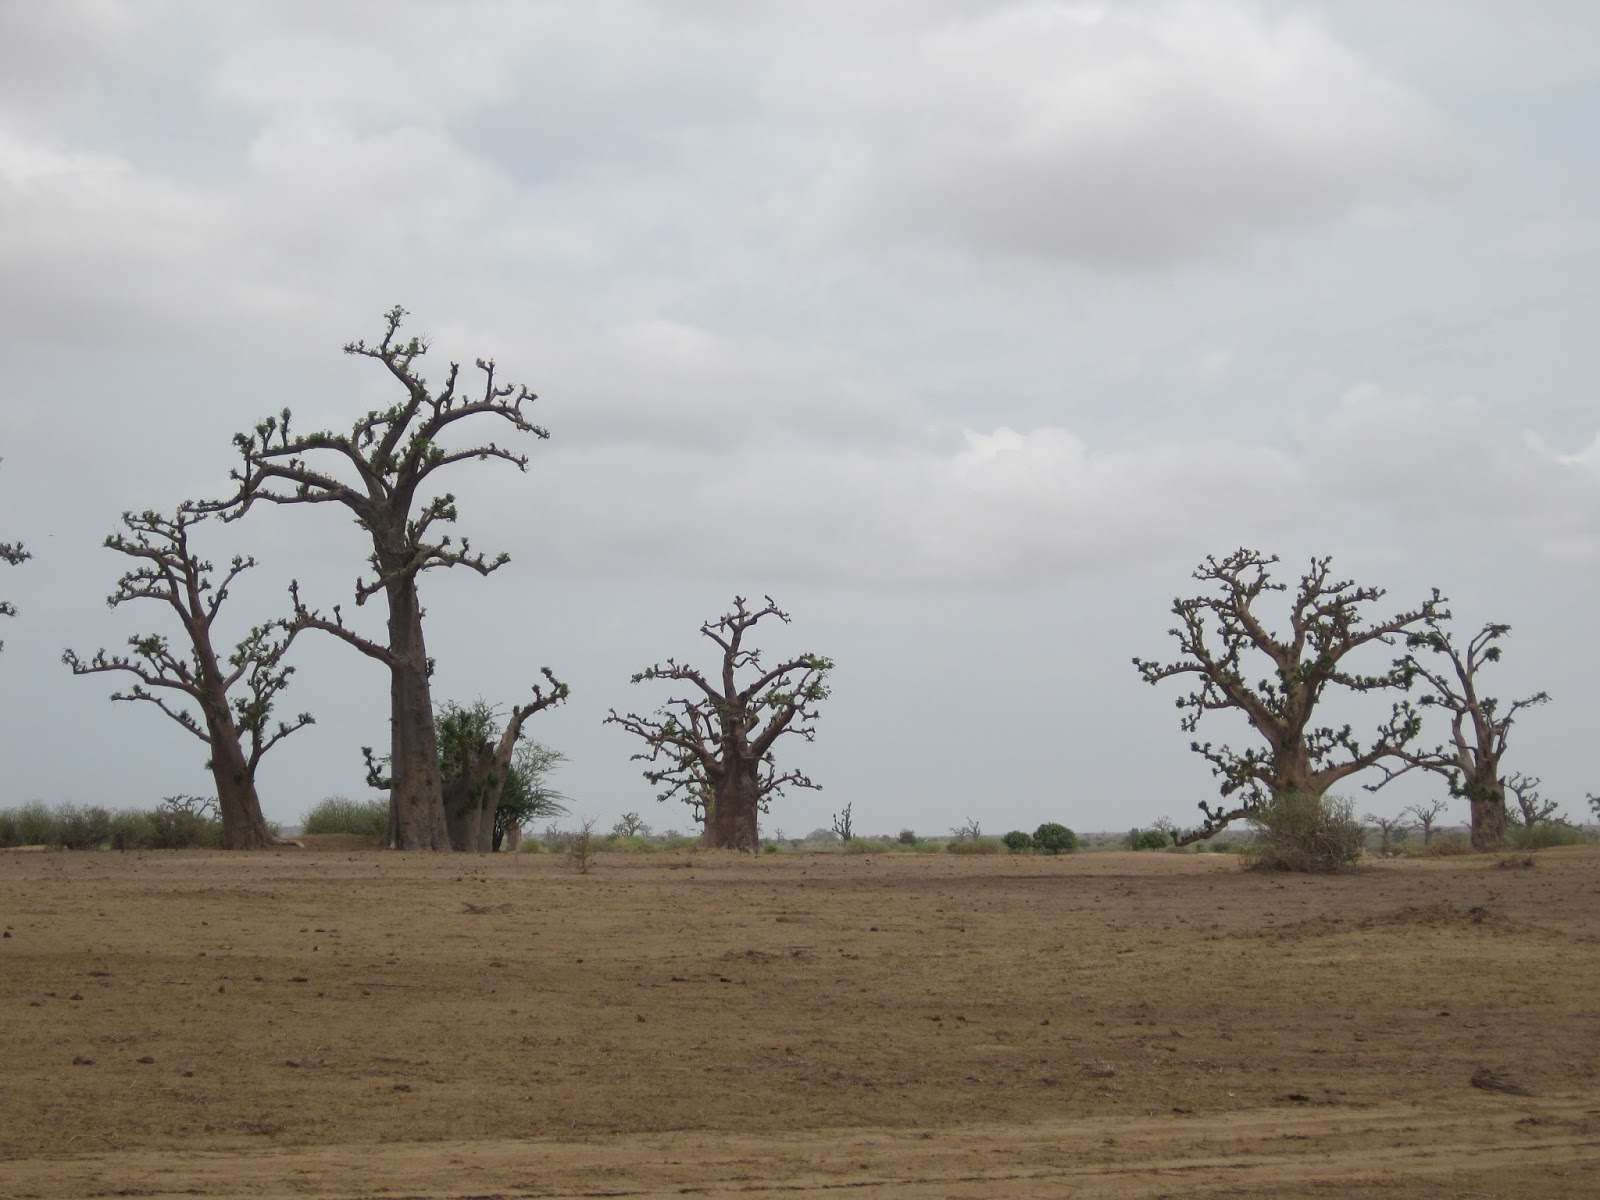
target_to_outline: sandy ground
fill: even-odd
[[[580,876],[552,856],[409,856],[326,847],[252,855],[0,852],[0,1196],[230,1196],[275,1197],[787,1196],[812,1191],[883,1197],[1211,1196],[1600,1197],[1600,851],[1585,847],[1499,861],[1478,857],[1382,863],[1352,875],[1320,879],[1243,873],[1228,855],[1097,854],[1067,857],[616,855]]]

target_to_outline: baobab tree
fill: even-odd
[[[1507,777],[1504,781],[1504,789],[1516,801],[1516,810],[1507,805],[1507,815],[1509,823],[1528,828],[1547,822],[1564,822],[1559,813],[1559,802],[1544,798],[1539,790],[1541,778],[1517,773]]]
[[[1408,806],[1403,811],[1414,816],[1416,827],[1422,832],[1424,848],[1430,846],[1435,826],[1447,807],[1447,799],[1434,797],[1426,801],[1422,801]]]
[[[1401,665],[1422,680],[1427,690],[1419,699],[1420,706],[1437,708],[1449,714],[1450,741],[1430,750],[1405,749],[1396,756],[1399,767],[1384,766],[1384,780],[1367,788],[1374,791],[1413,769],[1423,769],[1446,777],[1452,795],[1465,797],[1469,803],[1471,844],[1480,851],[1498,850],[1504,842],[1507,830],[1506,781],[1501,776],[1501,763],[1516,713],[1549,702],[1549,693],[1540,692],[1507,705],[1502,712],[1499,699],[1481,694],[1478,675],[1485,665],[1498,662],[1502,654],[1501,639],[1510,631],[1510,625],[1488,623],[1461,648],[1438,620],[1407,636],[1408,653]]]
[[[28,553],[21,543],[0,543],[0,559],[11,565],[18,565],[32,556]],[[15,607],[10,601],[0,600],[0,616],[13,616],[17,613]],[[3,642],[0,642],[0,648],[3,648]]]
[[[428,346],[422,338],[398,336],[406,311],[397,306],[386,314],[386,329],[379,343],[349,342],[344,352],[380,363],[403,389],[405,397],[389,408],[372,411],[356,420],[349,432],[291,433],[289,408],[234,439],[244,461],[232,474],[239,492],[219,505],[230,520],[240,518],[257,500],[280,504],[337,504],[347,508],[371,541],[371,578],[356,579],[356,605],[382,594],[388,609],[387,637],[380,642],[347,628],[339,605],[327,616],[304,605],[294,585],[294,628],[319,630],[339,639],[388,668],[391,687],[391,845],[403,849],[443,850],[450,846],[429,681],[430,663],[424,640],[417,578],[427,570],[461,566],[487,576],[509,560],[505,554],[490,558],[436,530],[458,519],[454,495],[431,490],[437,473],[458,463],[500,459],[526,472],[529,459],[492,441],[448,449],[443,441],[464,422],[500,421],[516,432],[546,438],[547,432],[529,421],[524,411],[537,397],[525,386],[499,382],[493,360],[477,359],[483,389],[469,394],[460,381],[458,363],[451,362],[442,387],[432,391],[418,368]]]
[[[160,634],[139,634],[129,639],[132,655],[109,655],[102,649],[86,661],[69,649],[62,656],[74,674],[125,673],[137,680],[128,691],[113,693],[112,701],[148,701],[207,745],[226,849],[256,849],[275,843],[260,808],[255,779],[262,756],[277,743],[314,720],[308,712],[270,728],[271,710],[294,670],[282,661],[297,632],[276,621],[252,628],[224,660],[213,647],[212,628],[236,578],[257,564],[253,558],[235,556],[219,581],[213,580],[213,564],[198,557],[189,540],[189,531],[207,516],[185,505],[170,517],[152,511],[122,514],[125,530],[108,536],[105,546],[140,562],[121,577],[106,603],[112,608],[139,599],[157,600],[171,607],[184,631],[181,649]]]
[[[31,554],[27,551],[21,543],[0,543],[0,561],[15,566],[31,558]],[[0,600],[0,616],[14,616],[16,612],[14,605],[8,601]],[[3,642],[0,642],[0,648],[3,648]]]
[[[1405,812],[1395,816],[1386,816],[1369,812],[1363,819],[1380,831],[1380,854],[1386,856],[1391,853],[1392,845],[1403,842],[1409,830],[1414,826],[1405,819]]]
[[[819,788],[801,771],[776,769],[773,746],[784,735],[793,734],[809,742],[814,739],[818,704],[828,696],[827,675],[834,663],[814,653],[802,653],[769,669],[762,668],[760,650],[745,645],[748,632],[767,616],[788,624],[790,618],[768,596],[761,608],[750,608],[743,597],[735,597],[732,611],[701,626],[701,633],[718,646],[722,658],[716,669],[708,673],[670,659],[632,677],[634,683],[663,680],[688,684],[691,694],[672,698],[651,717],[611,710],[607,719],[644,740],[646,746],[632,758],[659,765],[645,768],[645,778],[662,789],[657,799],[679,798],[704,810],[704,841],[707,846],[752,851],[759,849],[759,816],[786,787]],[[747,682],[739,683],[739,674],[748,673]]]
[[[1407,689],[1413,670],[1397,663],[1381,674],[1360,674],[1341,665],[1350,654],[1372,643],[1391,644],[1396,635],[1446,613],[1438,590],[1418,606],[1372,624],[1364,623],[1361,610],[1386,592],[1332,577],[1330,558],[1313,558],[1290,603],[1288,633],[1280,636],[1269,631],[1255,607],[1266,593],[1287,591],[1287,585],[1272,582],[1269,571],[1279,558],[1243,548],[1220,560],[1209,556],[1193,574],[1217,593],[1175,600],[1172,609],[1180,623],[1168,632],[1178,641],[1181,657],[1169,664],[1134,658],[1139,675],[1151,685],[1183,675],[1198,676],[1198,687],[1176,701],[1185,732],[1194,733],[1207,712],[1237,710],[1266,744],[1241,750],[1194,741],[1190,747],[1210,763],[1224,799],[1238,797],[1234,804],[1200,802],[1203,824],[1175,838],[1179,846],[1214,835],[1233,821],[1253,815],[1290,792],[1320,796],[1340,780],[1399,752],[1417,735],[1421,722],[1407,700],[1400,699],[1368,745],[1357,740],[1350,727],[1312,726],[1317,707],[1331,686],[1359,693]],[[1267,675],[1254,685],[1246,679],[1247,657],[1264,656]]]

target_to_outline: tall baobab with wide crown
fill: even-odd
[[[542,440],[549,435],[525,413],[537,396],[525,386],[500,381],[493,360],[477,359],[482,389],[467,390],[457,363],[450,363],[442,386],[431,388],[418,369],[428,347],[423,338],[399,336],[405,310],[397,306],[386,313],[384,334],[375,345],[360,340],[344,346],[345,353],[380,363],[404,393],[393,406],[365,413],[346,431],[292,432],[289,408],[234,439],[244,461],[233,473],[238,494],[219,505],[235,520],[260,500],[276,504],[337,504],[348,510],[371,541],[370,576],[355,581],[356,605],[381,595],[387,608],[387,636],[381,640],[364,636],[346,625],[339,605],[328,616],[304,604],[295,585],[293,627],[325,632],[382,664],[389,671],[391,696],[390,795],[390,845],[403,849],[443,850],[450,848],[418,587],[419,576],[429,570],[462,566],[487,576],[509,560],[505,553],[490,558],[440,530],[457,519],[455,496],[435,489],[439,473],[458,464],[499,459],[526,471],[529,459],[492,441],[457,446],[448,440],[469,424],[473,431],[493,422]]]
[[[1177,838],[1179,845],[1211,836],[1289,792],[1320,796],[1339,781],[1402,751],[1419,734],[1420,718],[1406,699],[1399,699],[1371,742],[1362,745],[1350,727],[1313,726],[1318,705],[1331,686],[1361,693],[1408,689],[1415,669],[1402,661],[1377,674],[1362,674],[1343,665],[1348,655],[1372,643],[1385,644],[1426,622],[1448,616],[1438,590],[1416,607],[1368,625],[1360,610],[1385,596],[1384,590],[1333,577],[1330,558],[1314,558],[1291,599],[1287,633],[1270,632],[1256,606],[1267,594],[1287,591],[1287,585],[1273,582],[1269,571],[1280,559],[1243,548],[1220,560],[1208,556],[1193,575],[1215,593],[1174,600],[1172,610],[1180,623],[1168,632],[1179,643],[1180,657],[1170,663],[1133,659],[1142,678],[1153,685],[1179,676],[1197,676],[1196,689],[1177,700],[1185,732],[1194,733],[1207,713],[1232,710],[1241,713],[1264,744],[1241,749],[1194,741],[1190,747],[1211,764],[1224,798],[1239,797],[1235,805],[1200,803],[1203,825]],[[1260,659],[1264,675],[1254,684],[1246,676]]]

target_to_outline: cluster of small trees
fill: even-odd
[[[487,577],[509,561],[504,552],[490,557],[444,531],[458,518],[454,495],[435,489],[438,473],[465,462],[505,461],[526,472],[529,458],[492,440],[447,447],[446,440],[468,423],[474,433],[493,427],[543,440],[549,434],[527,417],[536,395],[525,386],[500,381],[493,360],[477,359],[481,387],[469,389],[454,361],[437,388],[420,374],[428,343],[399,333],[406,312],[395,307],[378,342],[352,341],[344,352],[380,364],[401,388],[402,399],[357,419],[349,430],[296,430],[288,407],[236,437],[232,494],[216,500],[184,500],[173,513],[126,513],[105,545],[135,561],[107,602],[113,607],[136,600],[158,600],[176,615],[181,641],[157,633],[136,635],[125,654],[63,652],[63,660],[75,674],[119,673],[135,680],[112,699],[151,703],[207,746],[227,849],[256,848],[272,843],[255,783],[263,755],[314,718],[308,713],[273,723],[274,705],[294,672],[285,655],[307,630],[333,637],[386,668],[391,700],[391,741],[386,755],[364,747],[369,785],[389,793],[388,846],[411,850],[488,850],[500,847],[516,814],[526,809],[530,758],[550,750],[521,740],[528,718],[569,698],[569,688],[546,666],[529,699],[501,716],[489,706],[434,708],[418,580],[427,571],[459,566]],[[733,611],[701,628],[722,651],[718,670],[706,673],[668,659],[633,678],[683,683],[691,690],[649,716],[612,711],[608,719],[644,740],[647,779],[694,806],[710,845],[755,850],[759,814],[786,787],[816,787],[803,773],[776,768],[773,744],[788,733],[810,740],[831,662],[810,652],[766,669],[749,633],[763,619],[790,620],[769,597],[758,607],[737,596]],[[349,512],[370,540],[369,573],[355,582],[355,605],[381,597],[387,614],[387,637],[372,639],[347,626],[341,604],[324,612],[303,600],[297,580],[289,583],[290,615],[253,628],[227,652],[218,651],[214,631],[231,586],[256,560],[236,556],[221,573],[191,543],[191,532],[211,519],[239,521],[257,504],[337,506]],[[13,564],[28,557],[20,545],[4,544],[0,555]]]
[[[1151,684],[1193,675],[1197,686],[1177,700],[1185,732],[1195,733],[1206,714],[1231,710],[1243,716],[1260,741],[1241,749],[1197,740],[1191,744],[1220,779],[1221,803],[1201,802],[1202,824],[1175,837],[1179,845],[1210,837],[1238,819],[1260,820],[1287,797],[1322,797],[1338,782],[1373,767],[1383,774],[1372,791],[1417,768],[1444,776],[1451,794],[1470,802],[1472,845],[1485,851],[1499,848],[1507,837],[1507,790],[1522,798],[1530,786],[1522,776],[1503,777],[1501,764],[1516,715],[1550,700],[1544,691],[1507,704],[1481,690],[1480,672],[1499,660],[1508,625],[1488,624],[1461,645],[1448,625],[1451,616],[1438,590],[1412,608],[1372,621],[1365,612],[1385,591],[1334,577],[1329,558],[1313,559],[1290,600],[1288,629],[1280,634],[1269,629],[1258,607],[1263,597],[1289,590],[1269,573],[1279,559],[1242,548],[1220,560],[1209,556],[1193,574],[1209,591],[1173,602],[1179,624],[1169,631],[1181,651],[1172,662],[1133,659],[1142,678]],[[1395,693],[1390,713],[1368,739],[1358,739],[1350,725],[1318,724],[1319,707],[1333,688],[1355,693]],[[1404,648],[1385,670],[1364,674],[1345,662],[1352,653],[1373,644]],[[1423,711],[1441,712],[1448,720],[1448,739],[1430,747],[1423,744]],[[1441,801],[1409,808],[1428,838],[1443,806]],[[1547,813],[1523,806],[1525,820],[1541,820]]]

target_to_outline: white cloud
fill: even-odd
[[[1320,428],[1309,451],[1309,463],[1329,493],[1354,507],[1377,507],[1393,527],[1421,532],[1446,528],[1481,531],[1481,537],[1514,537],[1530,541],[1547,557],[1563,561],[1600,562],[1600,435],[1583,451],[1561,454],[1534,433],[1511,426],[1481,405],[1468,400],[1442,401],[1414,395],[1393,395],[1369,383],[1346,392]]]
[[[1172,552],[1190,557],[1223,541],[1268,534],[1292,521],[1307,491],[1301,468],[1277,451],[1219,440],[1191,445],[1161,444],[1117,452],[1094,452],[1067,429],[1045,428],[1024,433],[1003,429],[927,435],[919,442],[847,448],[809,444],[751,444],[721,452],[636,444],[566,448],[555,444],[534,456],[532,508],[560,507],[561,521],[495,532],[494,539],[520,541],[531,559],[579,570],[734,572],[765,579],[875,583],[1005,586],[1046,580],[1108,564],[1143,561]],[[517,481],[498,484],[479,511],[529,504],[528,484]]]
[[[1380,75],[1314,21],[1299,16],[1270,20],[1258,5],[1216,0],[1101,6],[1041,2],[972,8],[943,21],[922,21],[879,37],[817,47],[813,59],[794,63],[782,80],[795,104],[821,104],[847,132],[819,192],[824,212],[858,239],[910,236],[1005,254],[1053,256],[1104,267],[1145,267],[1226,250],[1255,235],[1453,182],[1463,173],[1461,156],[1444,121],[1421,96]]]

